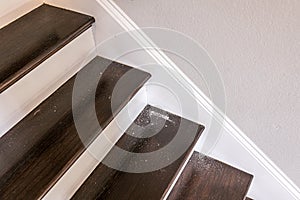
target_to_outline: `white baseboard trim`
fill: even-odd
[[[141,88],[136,94],[120,112],[113,120],[102,132],[96,139],[88,148],[75,162],[69,169],[58,181],[51,189],[42,199],[45,200],[61,200],[70,199],[89,176],[119,139],[125,132],[135,119],[141,112],[147,104],[147,99],[146,92],[145,88]],[[109,139],[112,142],[108,142],[107,139],[103,139],[104,137]],[[96,160],[94,152],[97,152],[97,158]],[[92,150],[93,154],[90,154]]]
[[[95,51],[95,45],[93,37],[92,29],[90,28],[41,64],[9,88],[0,94],[0,137],[2,137],[5,133],[22,119],[38,105],[48,97],[77,72],[82,67],[86,65],[96,55]]]
[[[213,118],[215,120],[221,124],[223,124],[223,128],[229,133],[230,137],[234,139],[238,144],[241,147],[245,150],[246,154],[251,156],[256,162],[255,164],[259,165],[263,171],[258,173],[259,174],[264,173],[272,176],[289,195],[286,195],[286,199],[300,199],[300,190],[270,159],[247,137],[243,131],[242,131],[205,95],[171,60],[161,51],[157,47],[133,21],[111,0],[96,0],[125,31],[129,31],[136,30],[130,33],[133,39],[140,44],[141,47],[155,47],[150,50],[146,48],[144,49],[160,66],[166,66],[166,70],[175,77],[182,81],[185,89],[195,96],[197,101]],[[248,163],[248,165],[252,165],[254,163]],[[267,185],[270,183],[264,183]],[[255,195],[259,197],[259,194]]]

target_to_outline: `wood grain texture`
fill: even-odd
[[[87,199],[85,200],[100,199],[112,200],[119,199],[125,200],[136,199],[151,200],[160,199],[164,197],[175,177],[177,175],[185,160],[203,131],[204,127],[172,114],[151,106],[147,106],[113,148],[102,162],[97,167],[72,198],[74,200]],[[141,153],[157,152],[165,148],[173,142],[177,135],[181,135],[184,139],[180,138],[179,142],[175,144],[174,149],[185,149],[181,154],[177,154],[175,150],[165,151],[152,159],[135,160],[135,155],[120,155],[116,149],[118,147],[128,152]],[[128,169],[138,169],[142,166],[155,166],[159,163],[169,160],[172,156],[177,156],[174,162],[162,168],[146,172],[135,173]],[[119,166],[118,170],[103,164],[114,163],[109,166]],[[140,138],[141,135],[145,138]]]
[[[94,18],[89,16],[44,4],[15,21],[0,29],[0,93],[24,76],[40,64],[75,38],[90,27],[94,21]]]
[[[82,98],[72,107],[72,98],[75,76],[68,81],[0,139],[0,199],[36,199],[42,196],[72,164],[76,160],[89,144],[100,132],[96,124],[89,122],[93,115],[92,109],[96,109],[96,116],[102,128],[105,128],[108,124],[119,111],[143,85],[150,78],[149,74],[127,66],[98,57],[96,57],[84,68],[79,72],[84,78],[81,83],[85,88],[79,88],[82,92]],[[87,125],[89,131],[79,136],[74,121],[75,112]],[[93,89],[90,80],[96,77],[100,78],[99,84],[95,87],[95,96],[91,94]],[[122,79],[126,84],[119,84],[120,92],[114,98],[112,96],[117,84]],[[133,75],[123,78],[129,71]],[[112,110],[112,100],[116,99]]]
[[[189,200],[241,200],[245,199],[248,190],[252,180],[253,176],[223,163],[201,154],[196,152],[195,151],[192,157],[183,172],[172,191],[167,200],[180,200],[184,199]]]

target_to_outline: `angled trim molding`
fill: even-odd
[[[239,142],[241,146],[245,149],[256,159],[258,163],[266,169],[295,199],[300,199],[300,190],[280,168],[267,156],[246,136],[244,132],[240,129],[199,89],[182,71],[174,62],[170,60],[167,55],[156,46],[153,42],[116,4],[111,0],[96,0],[112,17],[125,31],[128,31],[131,36],[155,61],[166,69],[172,76],[181,81],[181,85],[189,92],[195,96],[197,102],[218,122],[223,125],[224,129],[229,132],[234,139]]]

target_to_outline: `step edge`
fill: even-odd
[[[92,148],[93,144],[95,144],[97,139],[102,133],[89,145],[88,149],[85,149],[82,153],[73,163],[63,175],[59,178],[56,181],[50,189],[46,193],[45,191],[44,195],[40,198],[44,200],[49,200],[56,199],[60,199],[62,200],[66,198],[71,198],[84,183],[85,181],[91,174],[99,164],[100,164],[101,160],[96,160],[93,166],[89,170],[88,174],[85,174],[84,179],[79,180],[78,184],[74,190],[64,195],[68,195],[68,197],[65,196],[61,198],[55,195],[60,191],[60,189],[64,188],[64,192],[71,190],[67,189],[63,183],[68,177],[70,173],[72,173],[73,168],[80,164],[81,160],[87,157],[91,157],[95,159],[89,152],[89,148]],[[118,129],[120,131],[118,136],[113,142],[113,146],[108,147],[105,152],[102,156],[102,160],[109,153],[111,148],[115,145],[125,132],[127,128],[131,125],[135,118],[137,117],[147,104],[146,94],[146,90],[144,86],[136,92],[136,93],[130,100],[121,110],[111,122],[104,128],[103,133],[104,134],[114,128],[114,123],[118,123],[116,122],[125,115],[125,111],[131,107],[137,107],[138,106],[138,110],[134,112],[134,116],[126,125],[127,127],[122,127],[122,130]],[[138,101],[139,104],[135,103]]]
[[[196,99],[199,101],[203,108],[205,108],[214,119],[223,124],[225,130],[229,132],[230,136],[239,143],[238,147],[239,146],[246,150],[248,155],[252,157],[254,162],[262,168],[262,170],[255,171],[254,168],[249,168],[257,174],[262,174],[269,175],[275,183],[277,188],[281,189],[279,192],[275,191],[276,195],[287,197],[287,196],[291,198],[296,200],[300,199],[300,187],[296,185],[292,179],[285,174],[260,148],[251,141],[241,129],[237,127],[235,123],[227,116],[219,110],[217,106],[209,100],[209,98],[200,91],[196,87],[192,90],[194,94],[200,94]],[[103,1],[97,0],[102,7],[127,31],[134,30],[140,30],[139,26],[136,25],[130,18],[117,4],[113,2]],[[164,58],[168,58],[164,52],[158,49],[157,51],[163,59],[159,61],[170,61],[165,59]],[[260,189],[255,187],[250,191],[254,197],[254,195],[260,195]],[[176,66],[172,64],[171,69],[177,71]],[[139,42],[139,35],[133,37]],[[193,88],[193,84],[185,84],[186,87],[192,86]],[[146,50],[152,57],[151,51]],[[145,46],[149,46],[149,43],[146,42]],[[140,31],[144,37],[144,32]],[[242,163],[247,167],[247,163]],[[258,183],[264,184],[263,181]],[[224,120],[224,115],[225,117],[225,123]],[[237,157],[236,155],[233,156]]]
[[[195,146],[192,151],[189,153],[188,157],[189,158],[185,160],[183,165],[180,169],[177,175],[175,175],[173,180],[171,181],[172,183],[170,185],[169,189],[167,190],[166,191],[161,199],[163,200],[167,200],[169,196],[174,188],[176,184],[183,172],[193,154],[193,152],[195,148]]]
[[[189,161],[191,162],[191,165],[193,165],[194,164],[195,160],[199,157],[205,157],[210,160],[210,162],[218,163],[223,166],[231,168],[232,170],[236,170],[242,173],[247,176],[248,176],[249,179],[246,186],[245,185],[245,190],[243,194],[243,199],[248,200],[247,195],[254,176],[251,174],[240,169],[223,162],[219,160],[209,156],[201,153],[197,151],[194,151],[192,154],[193,159],[192,157]],[[196,159],[194,158],[196,157]]]
[[[124,100],[118,109],[115,109],[112,116],[110,116],[107,120],[107,124],[101,128],[105,130],[107,126],[111,123],[114,118],[114,116],[117,116],[121,111],[127,105],[129,101],[131,101],[134,97],[143,87],[147,81],[151,78],[151,74],[147,72],[137,69],[138,71],[142,72],[144,76],[142,81],[135,85],[135,89],[131,90],[130,96],[129,96],[125,99]],[[72,159],[68,160],[68,161],[64,167],[65,168],[62,168],[60,172],[54,176],[52,181],[47,184],[44,189],[41,193],[40,198],[44,196],[55,184],[72,166],[85,151],[84,148],[76,153]],[[54,92],[62,87],[68,81],[73,77],[77,77],[76,76],[78,72],[71,77],[56,89]],[[45,102],[53,93],[52,93],[45,99],[41,103]],[[134,68],[130,66],[126,65],[129,68]],[[32,111],[27,114],[34,112]],[[100,56],[94,56],[96,57],[94,58],[98,57]],[[111,61],[114,62],[116,61]],[[19,121],[20,122],[23,120]]]
[[[163,199],[167,191],[169,190],[170,186],[174,180],[174,179],[180,170],[181,170],[182,166],[184,163],[190,161],[187,159],[193,152],[194,147],[195,149],[195,145],[201,136],[205,128],[204,126],[198,123],[196,123],[192,121],[179,116],[179,115],[169,112],[170,115],[174,115],[179,118],[182,119],[183,119],[192,124],[197,125],[197,131],[196,135],[193,140],[192,144],[189,145],[189,146],[182,155],[184,155],[183,159],[182,156],[174,161],[175,163],[179,159],[181,160],[180,164],[176,164],[177,167],[173,170],[171,171],[170,176],[169,175],[170,180],[167,184],[166,187],[162,188],[162,190],[160,194],[160,199]],[[147,103],[147,105],[144,109],[144,110],[149,106],[160,110],[164,110],[155,106],[150,105],[152,104]],[[131,174],[136,172],[126,172],[126,170],[125,169],[125,174],[127,173]],[[79,187],[75,194],[72,197],[78,192],[80,191],[81,187]],[[147,174],[149,172],[140,172],[143,174]],[[81,186],[84,186],[86,182],[85,180]],[[88,178],[90,178],[92,175],[91,173]],[[170,163],[168,166],[173,164],[174,163]],[[96,166],[98,167],[101,163],[100,163]],[[116,169],[114,169],[117,171],[120,171]],[[108,166],[108,168],[112,168],[110,167]],[[97,170],[96,167],[95,170]],[[156,168],[155,172],[157,170]],[[91,172],[93,173],[95,171]],[[80,192],[81,194],[83,193],[81,192]],[[100,196],[96,197],[99,198],[99,197]],[[107,164],[102,164],[105,165]],[[121,172],[122,174],[122,169]],[[190,154],[189,152],[190,150]]]
[[[64,73],[59,77],[52,77],[50,83],[48,80],[42,84],[47,87],[43,88],[34,88],[34,94],[33,98],[34,103],[28,98],[17,102],[17,105],[22,109],[20,110],[13,109],[8,111],[2,116],[6,119],[5,122],[0,124],[0,138],[4,135],[18,123],[22,120],[39,105],[52,95],[52,94],[64,84],[72,77],[85,65],[95,56],[94,47],[94,41],[91,27],[76,38],[61,49],[55,54],[44,62],[38,67],[34,69],[2,93],[0,95],[0,102],[3,101],[5,102],[11,100],[10,96],[20,96],[21,95],[20,91],[24,84],[28,84],[31,80],[48,70],[53,71],[48,67],[54,64],[58,60],[64,60],[71,64],[67,66],[67,72],[66,69],[62,69]],[[80,57],[79,59],[67,58],[71,49],[75,48],[83,42],[83,39],[90,39],[89,43],[85,42],[86,46],[84,49],[79,49],[72,53],[72,55],[75,54]],[[14,103],[13,106],[17,106]],[[32,99],[32,96],[29,98]]]
[[[11,86],[17,82],[34,69],[38,67],[39,65],[52,56],[60,50],[65,46],[71,42],[84,32],[90,28],[95,22],[95,18],[81,13],[79,14],[87,16],[91,19],[84,24],[82,26],[72,33],[60,43],[44,55],[40,55],[29,63],[23,66],[22,68],[0,83],[0,94],[2,93]],[[36,8],[37,9],[42,6],[45,5],[49,6],[68,11],[71,11],[66,9],[53,6],[46,4],[42,4],[42,5]],[[18,20],[19,20],[19,18],[14,21],[10,23],[12,23]],[[20,18],[24,16],[29,13],[26,13],[26,14],[20,17]]]
[[[185,157],[183,162],[182,162],[180,166],[174,175],[167,188],[163,194],[161,198],[162,200],[166,200],[170,194],[175,185],[178,180],[180,176],[183,172],[194,152],[195,147],[201,136],[205,128],[206,127],[200,124],[196,123],[199,127],[199,129],[197,137],[193,142],[188,150],[189,152]],[[193,123],[195,123],[194,121]]]

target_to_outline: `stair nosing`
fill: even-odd
[[[4,92],[7,89],[25,76],[29,73],[36,68],[50,57],[56,53],[84,32],[90,28],[95,21],[95,18],[90,16],[73,11],[61,8],[59,8],[45,3],[34,9],[28,13],[20,17],[14,21],[5,26],[0,29],[0,31],[10,25],[16,22],[32,12],[44,6],[48,6],[52,8],[55,8],[74,13],[80,14],[89,18],[89,19],[86,23],[82,25],[77,29],[65,38],[57,45],[52,46],[50,50],[48,52],[40,54],[40,55],[33,59],[28,63],[21,68],[5,79],[0,83],[0,94]]]
[[[136,195],[129,198],[140,198],[142,194],[148,193],[146,188],[151,191],[150,187],[157,176],[163,176],[161,181],[162,185],[157,186],[156,189],[160,192],[156,193],[154,191],[150,192],[153,198],[155,197],[162,199],[165,197],[172,183],[182,168],[184,164],[192,152],[196,143],[199,139],[204,129],[204,126],[170,113],[166,112],[168,117],[175,120],[174,125],[166,124],[166,128],[162,128],[155,136],[152,136],[147,139],[140,139],[147,142],[140,145],[134,141],[140,140],[127,135],[132,131],[136,134],[138,129],[134,129],[133,122],[116,144],[115,146],[122,145],[122,148],[126,148],[127,152],[129,147],[134,149],[129,150],[136,153],[142,153],[144,148],[163,148],[162,144],[168,144],[171,136],[173,138],[177,133],[175,132],[180,125],[182,119],[188,124],[186,130],[196,131],[195,136],[193,135],[192,143],[186,148],[184,153],[178,158],[167,166],[150,172],[138,173],[120,171],[116,169],[108,167],[102,162],[98,164],[98,165],[72,197],[72,199],[81,199],[83,194],[88,199],[101,199],[106,198],[111,199],[115,198],[109,195],[112,194],[125,195],[122,192],[127,191],[126,195]],[[157,109],[159,114],[162,110],[149,105],[147,105],[139,116],[134,122],[142,121],[146,121],[142,113],[146,113],[147,109]],[[110,174],[112,173],[114,178],[105,176],[103,180],[108,181],[108,183],[100,181],[94,187],[90,187],[93,182],[97,180],[96,178],[105,174]],[[117,180],[115,176],[122,177],[116,184],[110,185],[106,185],[112,181],[116,181]],[[130,182],[124,181],[129,179],[138,180],[133,187]],[[109,157],[112,150],[107,155],[105,159],[119,160],[119,158]],[[88,196],[86,193],[89,188],[94,191]],[[144,199],[148,199],[151,197],[142,195]],[[137,147],[131,147],[132,141]],[[162,143],[156,147],[155,142]],[[152,130],[150,126],[147,130],[151,132]],[[156,126],[154,121],[152,126]],[[124,156],[124,161],[128,161]],[[122,199],[127,199],[124,195]],[[193,129],[197,127],[197,131]],[[165,158],[161,154],[161,158]],[[107,171],[104,174],[103,170]],[[163,117],[163,115],[157,118]],[[104,183],[106,186],[102,186]],[[127,158],[130,160],[130,157]],[[99,173],[102,172],[102,175]]]
[[[134,84],[128,91],[131,94],[124,94],[129,96],[124,96],[122,100],[121,104],[118,108],[118,110],[115,110],[109,118],[110,119],[104,119],[106,126],[111,122],[113,118],[127,103],[141,88],[147,81],[151,76],[150,74],[142,71],[119,63],[113,62],[115,70],[120,69],[122,73],[126,72],[131,69],[138,71],[140,78],[136,80]],[[44,188],[41,195],[39,196],[43,196],[56,182],[72,165],[83,153],[85,149],[84,148],[77,151],[72,157],[72,158],[65,163],[63,168],[60,168],[59,174],[57,174],[51,178],[51,182],[48,183]],[[28,154],[28,152],[35,148],[37,144],[39,147],[42,143],[39,140],[43,141],[45,139],[39,139],[38,144],[34,143],[32,144],[36,145],[31,147],[30,148],[22,157],[18,158],[12,166],[8,166],[7,170],[2,177],[5,175],[20,162],[23,157]],[[10,130],[8,132],[12,131],[16,127],[24,120],[29,116],[36,117],[34,113],[38,113],[39,106],[46,102],[53,94],[46,99],[36,108],[32,111],[22,120],[15,126]],[[72,79],[74,80],[78,73],[77,73],[69,79],[66,83],[59,87],[58,92]],[[0,140],[6,141],[10,141],[9,136],[5,135]],[[52,101],[51,105],[54,103],[55,106],[57,100]],[[107,59],[98,57],[98,59],[104,60],[109,60]],[[7,155],[4,152],[2,155],[3,156]],[[64,116],[68,114],[65,112]],[[58,122],[62,120],[57,119]],[[59,94],[60,96],[65,94]],[[8,145],[3,145],[4,147]],[[48,138],[47,134],[45,133],[47,137]],[[17,170],[22,171],[21,169]],[[66,86],[67,88],[70,86]],[[132,89],[134,86],[134,90]],[[44,107],[46,108],[50,106]],[[1,150],[0,148],[0,152],[2,152]],[[6,143],[1,142],[4,144]],[[121,75],[116,75],[119,76]],[[120,79],[115,79],[118,80]],[[24,165],[27,166],[29,165]]]
[[[221,200],[220,196],[222,196],[222,200],[237,199],[245,199],[249,190],[252,181],[254,176],[252,174],[243,171],[211,157],[207,156],[195,151],[188,164],[184,170],[181,179],[178,180],[169,197],[168,196],[168,200],[175,200],[183,198],[186,199],[194,199],[195,196],[199,196],[205,198],[212,199]],[[240,189],[239,192],[236,192],[237,187],[239,188],[243,182],[243,188]],[[216,191],[218,190],[217,196],[212,196]],[[188,183],[192,183],[189,187],[185,187]],[[223,182],[226,180],[228,182]],[[233,193],[234,190],[236,193]]]

